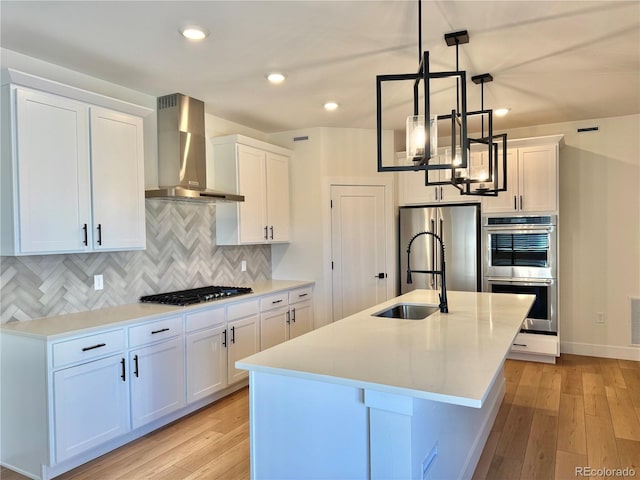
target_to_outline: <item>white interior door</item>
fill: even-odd
[[[385,186],[343,186],[331,185],[331,199],[333,287],[332,295],[333,303],[333,321],[337,320],[374,305],[387,299],[386,244],[386,229],[391,227],[386,225],[384,211]]]

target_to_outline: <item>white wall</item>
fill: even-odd
[[[539,126],[508,131],[509,139],[563,133],[565,145],[560,151],[560,256],[561,348],[562,352],[640,360],[640,347],[630,347],[630,296],[640,296],[640,114],[620,117]],[[600,126],[599,132],[577,134],[577,127]],[[604,312],[605,324],[596,324],[596,312]]]
[[[314,297],[316,327],[331,323],[331,261],[329,186],[331,182],[349,184],[387,184],[393,196],[389,212],[392,216],[396,204],[393,174],[377,172],[376,146],[376,130],[325,128],[312,128],[269,135],[271,141],[294,151],[290,167],[292,242],[287,245],[273,245],[272,250],[272,278],[310,280],[316,281]],[[395,238],[393,225],[389,230],[388,283],[395,293]],[[393,155],[392,133],[388,132],[385,155]],[[293,138],[306,136],[308,140],[293,142]]]

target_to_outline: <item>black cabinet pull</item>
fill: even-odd
[[[266,225],[264,228],[264,236],[265,240],[268,240],[268,228]]]
[[[88,244],[88,227],[86,222],[82,228],[83,232],[83,243],[86,247]]]
[[[289,324],[291,323],[291,315],[289,311],[287,311],[286,314],[286,323]]]
[[[296,311],[295,313],[295,308],[292,308],[292,314],[291,319],[294,324],[296,320],[295,315]]]
[[[514,195],[514,210],[517,210],[517,196]]]
[[[308,295],[308,293],[302,293],[304,294],[299,294],[299,298],[304,297]]]
[[[81,348],[83,352],[88,351],[106,346],[105,342],[88,347]]]
[[[134,375],[137,377],[139,377],[138,360],[138,355],[135,355],[134,358]]]
[[[231,343],[234,344],[235,344],[235,326],[231,327]]]
[[[98,224],[97,228],[98,234],[98,238],[97,243],[98,245],[102,245],[102,228],[101,224]]]
[[[279,300],[273,301],[272,300],[272,304],[275,304],[280,303],[284,300],[280,299]]]
[[[168,328],[164,328],[159,330],[153,331],[152,330],[151,334],[155,334],[160,333],[171,330]]]
[[[527,347],[527,344],[514,343],[513,345],[515,346],[526,347]]]
[[[120,364],[121,362],[121,378],[123,382],[126,382],[126,375],[125,360],[126,359],[122,358]]]
[[[222,343],[223,347],[227,347],[227,331],[226,328],[223,332],[223,341]]]
[[[274,228],[272,225],[270,228],[270,238],[273,239],[274,237]]]

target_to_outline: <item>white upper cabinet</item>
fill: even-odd
[[[3,88],[2,136],[2,194],[1,255],[28,255],[141,249],[145,248],[143,121],[141,117],[114,111],[51,93],[6,84]]]
[[[141,249],[145,247],[144,163],[143,142],[143,123],[141,118],[101,108],[91,107],[91,151],[94,235],[94,249],[102,250]]]
[[[221,202],[216,205],[216,244],[221,245],[232,245],[286,242],[290,241],[289,198],[289,161],[291,154],[289,150],[239,135],[234,135],[212,139],[215,183],[214,189],[229,191],[244,195],[246,201],[234,203]]]
[[[558,177],[559,161],[559,146],[563,136],[554,136],[522,140],[509,141],[507,155],[507,192],[502,192],[496,197],[484,197],[483,202],[483,213],[527,214],[532,213],[558,213],[558,195],[559,181]],[[503,174],[500,163],[500,175]]]

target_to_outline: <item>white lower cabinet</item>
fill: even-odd
[[[60,462],[128,432],[128,388],[124,355],[116,355],[57,371],[53,375],[54,424],[55,459]]]
[[[54,335],[45,335],[36,327],[32,334],[25,335],[23,329],[0,328],[0,424],[0,464],[34,478],[50,479],[147,433],[245,385],[248,371],[235,369],[235,362],[260,351],[260,302],[268,298],[284,305],[283,312],[292,319],[286,338],[299,335],[309,330],[313,324],[310,287],[282,291],[276,296],[258,297],[203,307],[199,310],[168,314],[151,321],[135,319],[117,326],[108,323],[85,334],[66,330]]]
[[[187,403],[192,403],[223,389],[227,386],[227,330],[225,309],[223,307],[186,315],[186,358],[187,380]]]
[[[129,355],[132,374],[131,379],[131,412],[132,428],[137,428],[181,408],[185,405],[185,383],[183,341],[181,336],[176,338],[132,351]]]
[[[228,363],[227,378],[230,385],[248,377],[248,371],[244,370],[240,370],[235,367],[235,362],[260,351],[259,328],[259,316],[256,311],[255,314],[228,322],[227,334],[228,356]]]
[[[313,313],[312,290],[311,286],[264,297],[261,301],[260,328],[261,344],[261,350],[269,348],[285,341],[296,337],[313,330]]]

